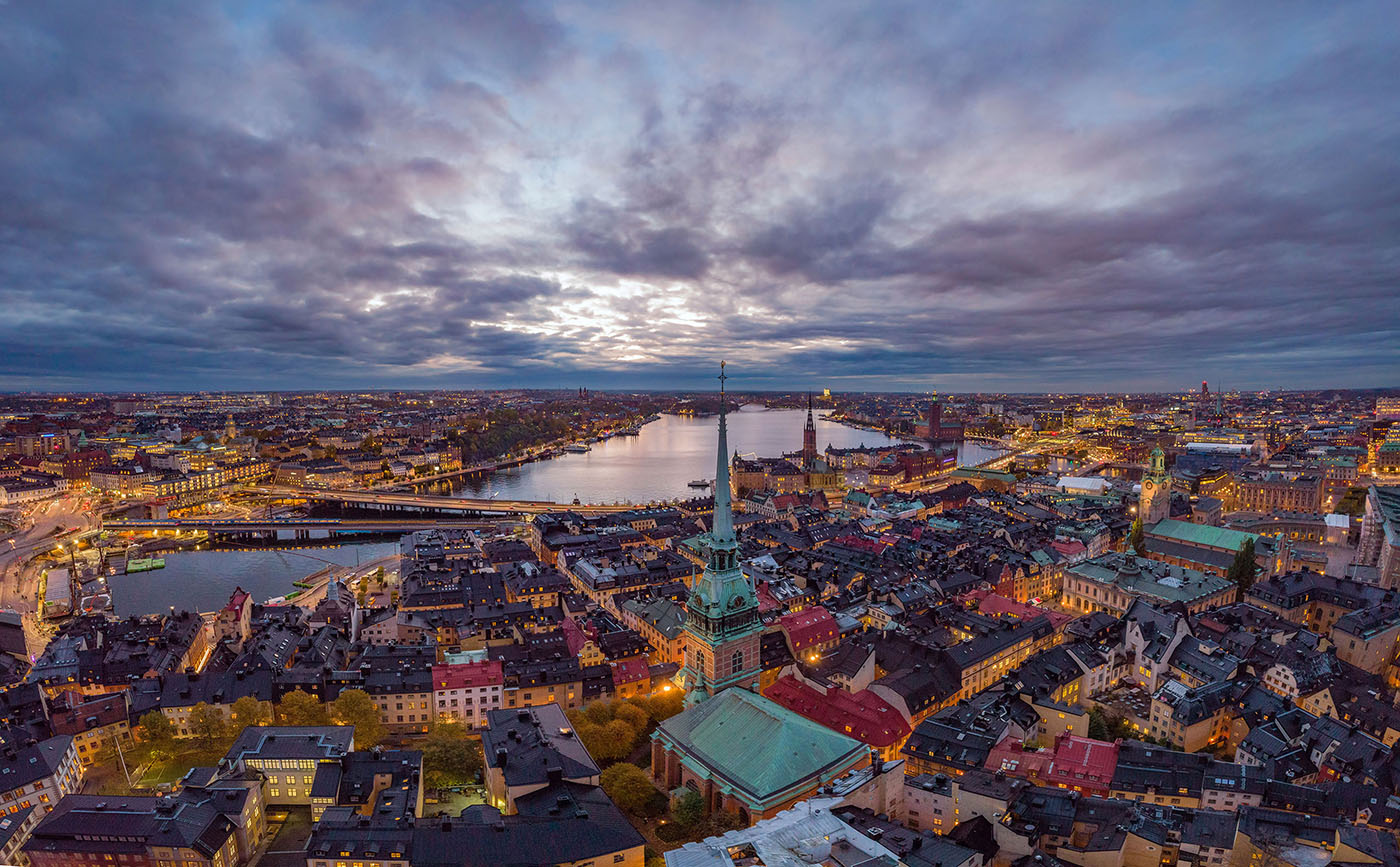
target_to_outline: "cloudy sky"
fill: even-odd
[[[707,383],[722,356],[749,387],[972,391],[1159,389],[1210,380],[1231,387],[1400,385],[1400,39],[1392,2],[1048,3],[673,3],[267,2],[0,0],[0,389],[83,389],[514,385],[671,388]]]

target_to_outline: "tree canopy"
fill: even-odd
[[[600,781],[602,787],[611,799],[622,809],[635,815],[654,815],[657,811],[657,801],[660,800],[660,809],[664,811],[665,801],[652,783],[648,774],[637,766],[627,762],[619,762],[602,771]]]
[[[287,693],[278,704],[276,710],[276,718],[280,723],[288,725],[330,725],[330,717],[327,706],[317,697],[298,689]]]
[[[1257,569],[1255,558],[1255,546],[1252,538],[1247,540],[1237,553],[1225,577],[1237,585],[1241,593],[1247,591],[1253,585]]]
[[[440,723],[435,725],[422,743],[424,781],[427,786],[434,788],[463,785],[471,782],[482,768],[483,760],[480,741],[469,736],[465,727],[459,723]]]
[[[355,726],[354,740],[357,748],[369,748],[382,742],[386,734],[385,728],[381,720],[379,708],[364,690],[356,689],[343,690],[331,704],[330,715],[337,724]]]
[[[141,716],[138,726],[138,734],[141,741],[152,754],[161,755],[169,755],[173,750],[175,731],[173,723],[159,711],[153,710]]]
[[[188,719],[190,733],[201,749],[210,750],[220,746],[227,736],[228,727],[222,711],[201,701],[191,709]]]
[[[252,696],[242,696],[234,702],[231,710],[235,727],[239,730],[247,726],[265,725],[270,721],[271,713],[269,705]]]

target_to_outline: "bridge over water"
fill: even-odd
[[[513,517],[567,510],[588,514],[618,513],[640,508],[635,504],[571,504],[540,501],[461,498],[400,492],[340,490],[270,486],[253,489],[261,493],[280,498],[330,503],[349,508],[390,512],[424,511],[459,514],[475,517]]]

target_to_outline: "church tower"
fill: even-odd
[[[238,433],[232,413],[227,414],[225,430],[225,437],[226,441],[231,441],[237,438]]]
[[[699,702],[724,689],[736,686],[756,691],[760,665],[760,637],[762,629],[755,592],[742,572],[732,516],[724,383],[726,378],[722,362],[720,378],[721,396],[712,530],[709,534],[709,562],[695,584],[688,602],[685,627],[685,666],[682,672],[687,704]]]
[[[817,457],[816,434],[813,415],[812,398],[809,392],[808,397],[808,411],[803,436],[803,444],[801,454],[803,469],[811,471]]]
[[[1172,478],[1165,468],[1165,456],[1160,447],[1155,447],[1149,455],[1149,472],[1142,478],[1138,514],[1144,528],[1170,517]]]

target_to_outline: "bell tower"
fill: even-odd
[[[1155,447],[1150,454],[1148,472],[1142,479],[1138,511],[1138,515],[1144,528],[1170,517],[1172,478],[1165,468],[1165,455],[1160,447]]]
[[[741,570],[732,515],[724,382],[727,378],[721,363],[721,396],[712,531],[708,534],[709,561],[694,586],[687,607],[685,630],[685,666],[681,673],[687,704],[697,703],[726,688],[737,686],[756,691],[760,665],[760,636],[763,628],[759,616],[756,594]]]

